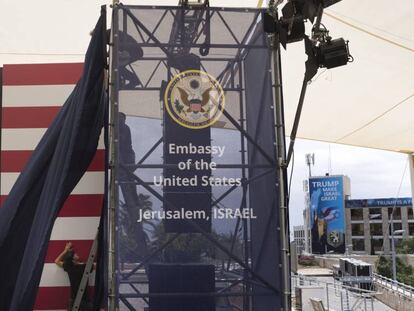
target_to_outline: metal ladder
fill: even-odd
[[[72,307],[72,311],[79,311],[80,306],[82,298],[84,294],[85,290],[87,290],[88,283],[89,277],[91,273],[93,264],[95,259],[98,245],[98,232],[95,237],[95,239],[92,245],[86,265],[84,271],[76,296],[75,300]]]

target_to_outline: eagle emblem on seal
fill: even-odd
[[[193,98],[189,99],[189,95],[185,90],[178,87],[181,99],[184,105],[188,107],[187,111],[185,112],[190,113],[190,112],[195,113],[204,113],[205,111],[204,106],[209,102],[210,98],[209,91],[210,93],[211,88],[208,89],[202,93],[201,98],[201,99],[197,98]]]
[[[180,73],[172,78],[168,84],[165,92],[164,101],[165,107],[170,117],[179,124],[185,127],[195,129],[205,128],[214,124],[220,117],[224,108],[225,101],[224,98],[224,92],[220,84],[210,75],[205,72],[197,70],[189,70]]]

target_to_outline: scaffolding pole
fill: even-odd
[[[274,35],[272,39],[272,59],[274,91],[274,116],[275,122],[276,152],[278,159],[277,179],[278,183],[280,211],[280,221],[279,225],[281,248],[281,255],[282,261],[280,269],[282,276],[282,306],[281,310],[290,311],[291,298],[290,287],[290,262],[289,239],[288,208],[287,183],[286,150],[285,138],[284,115],[282,85],[281,69],[280,46],[278,35]]]
[[[110,92],[109,139],[109,146],[110,150],[109,155],[110,185],[108,191],[108,229],[109,233],[108,262],[108,310],[115,311],[117,304],[117,271],[116,248],[116,208],[118,204],[118,190],[116,168],[115,163],[117,163],[117,154],[118,142],[116,138],[118,137],[118,124],[117,119],[118,113],[118,95],[115,87],[118,80],[117,57],[118,38],[114,28],[118,29],[118,18],[117,1],[114,1],[113,9],[111,38],[110,51],[110,64],[111,68],[109,82],[110,80]]]

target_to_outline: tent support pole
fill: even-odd
[[[276,154],[278,159],[277,170],[278,194],[279,192],[280,220],[279,227],[281,250],[281,263],[280,272],[282,276],[282,297],[281,310],[287,311],[290,310],[291,301],[290,284],[290,259],[289,240],[288,205],[287,182],[286,151],[285,136],[283,98],[282,87],[280,48],[280,44],[277,36],[273,36],[272,57],[274,92],[274,96],[275,100],[274,105],[275,135],[276,143]]]
[[[408,154],[408,160],[410,172],[410,182],[411,188],[412,198],[414,198],[414,154]],[[413,213],[414,211],[414,204],[413,206]]]

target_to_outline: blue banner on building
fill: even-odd
[[[345,253],[345,223],[344,200],[344,185],[343,176],[328,176],[324,177],[309,178],[310,204],[310,221],[312,241],[312,252],[322,254],[329,252],[341,253]]]
[[[346,208],[353,208],[366,207],[370,208],[387,207],[399,206],[400,207],[404,206],[411,207],[412,205],[412,198],[407,197],[405,198],[386,198],[370,199],[348,200],[346,202]]]

